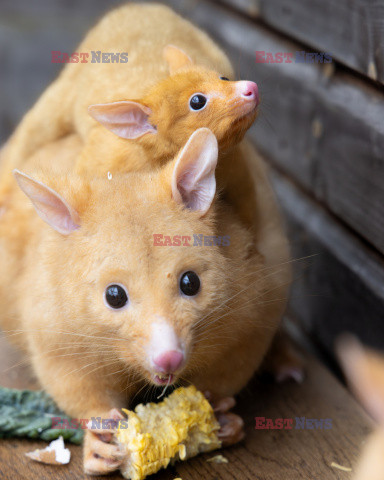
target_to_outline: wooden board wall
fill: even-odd
[[[374,0],[366,0],[362,1],[354,0],[292,0],[288,2],[284,0],[222,0],[222,3],[240,11],[253,18],[259,19],[275,29],[319,51],[328,52],[339,62],[376,81],[384,83],[384,3]]]

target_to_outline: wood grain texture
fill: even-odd
[[[383,340],[382,333],[384,313],[384,262],[382,256],[372,250],[362,241],[355,236],[322,206],[315,202],[301,190],[287,177],[273,170],[271,178],[285,217],[292,249],[293,264],[295,273],[290,299],[289,316],[295,319],[306,332],[329,357],[333,356],[334,341],[342,332],[353,332],[365,343],[382,350]]]
[[[30,108],[46,87],[57,75],[63,65],[51,63],[51,50],[66,52],[72,52],[80,42],[84,35],[93,25],[103,13],[126,2],[122,0],[80,0],[76,2],[64,0],[37,0],[33,2],[26,0],[1,0],[0,5],[0,62],[1,66],[0,111],[0,142],[4,142],[8,137],[26,112]]]
[[[250,79],[259,83],[261,94],[260,116],[250,133],[257,145],[270,160],[296,180],[321,202],[325,204],[339,217],[384,254],[384,168],[384,90],[372,87],[357,79],[336,69],[330,64],[325,65],[297,63],[267,64],[256,63],[255,51],[260,50],[268,52],[294,52],[303,48],[299,45],[290,43],[263,27],[239,17],[223,8],[204,2],[191,6],[189,1],[180,2],[182,12],[211,33],[230,55],[240,77]]]
[[[154,476],[154,480],[172,480],[180,476],[183,480],[284,480],[296,480],[312,478],[319,480],[351,479],[350,474],[329,467],[334,462],[349,467],[354,465],[363,440],[371,428],[371,422],[347,392],[333,376],[313,358],[307,357],[308,376],[303,385],[291,383],[279,385],[272,383],[265,379],[255,378],[241,395],[236,409],[242,416],[245,422],[247,436],[245,442],[221,452],[228,458],[229,463],[219,465],[206,462],[214,453],[201,456],[184,463],[180,463]],[[8,439],[0,441],[0,479],[5,480],[31,480],[36,479],[43,480],[53,478],[60,480],[87,478],[82,472],[81,447],[69,445],[72,455],[70,465],[56,467],[38,464],[25,457],[23,453],[45,446],[44,442]],[[276,419],[302,417],[320,419],[332,419],[332,430],[304,430],[300,429],[284,430],[255,430],[255,416]],[[0,365],[9,360],[4,358],[5,340],[2,338],[0,345]],[[0,369],[0,384],[9,383],[9,376]],[[118,474],[107,477],[111,480],[121,478]],[[23,386],[31,386],[27,383]]]
[[[272,27],[313,48],[311,51],[324,52],[329,52],[334,59],[372,79],[384,83],[384,3],[373,0],[369,0],[362,2],[354,0],[341,0],[337,1],[329,0],[293,0],[289,2],[282,0],[221,0],[221,2],[239,10],[252,17],[261,19]]]

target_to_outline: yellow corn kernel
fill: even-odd
[[[124,477],[131,480],[142,480],[147,476],[155,473],[159,470],[178,460],[185,460],[200,453],[214,450],[222,447],[217,435],[220,426],[217,421],[211,406],[202,393],[193,386],[178,388],[160,403],[156,404],[138,405],[134,411],[124,410],[128,417],[127,429],[120,426],[115,435],[115,439],[126,452],[126,459],[120,470]]]

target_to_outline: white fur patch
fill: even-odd
[[[164,353],[168,351],[178,351],[182,352],[181,343],[174,330],[172,326],[167,323],[165,319],[160,319],[155,321],[152,325],[150,342],[148,347],[148,351],[152,366],[153,366],[153,359]]]

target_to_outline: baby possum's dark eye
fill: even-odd
[[[114,309],[121,309],[127,304],[128,300],[128,296],[126,291],[124,287],[120,285],[116,284],[111,284],[106,288],[105,293],[105,300],[108,305],[109,306]]]
[[[220,79],[224,81],[230,81],[229,78],[225,77],[226,76],[221,76]]]
[[[190,99],[189,105],[190,103],[190,108],[194,110],[201,110],[205,106],[207,102],[207,98],[204,95],[200,94],[194,94]]]
[[[187,271],[181,276],[180,283],[180,289],[183,294],[189,296],[193,296],[197,294],[200,288],[200,281],[199,277],[195,272],[191,271]]]

